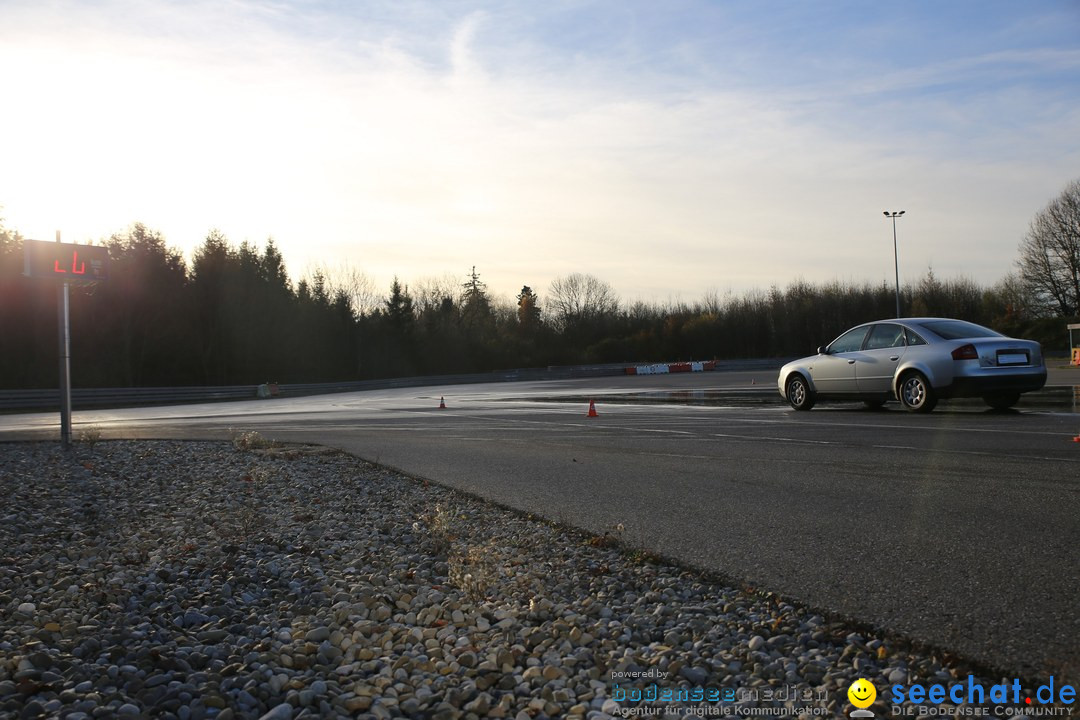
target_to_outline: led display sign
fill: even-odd
[[[24,240],[24,275],[37,278],[48,277],[63,279],[75,283],[84,283],[100,281],[108,278],[109,264],[109,250],[104,247],[32,240]]]

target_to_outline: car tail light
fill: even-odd
[[[977,360],[979,357],[977,350],[974,345],[969,343],[953,350],[951,354],[954,360]]]

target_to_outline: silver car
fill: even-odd
[[[867,323],[847,331],[813,356],[790,362],[781,368],[778,379],[779,393],[797,410],[810,410],[817,400],[860,400],[875,408],[894,398],[912,412],[931,412],[939,399],[957,397],[981,397],[994,409],[1006,409],[1016,404],[1021,394],[1043,388],[1047,373],[1041,347],[1037,342],[1006,337],[985,327],[961,320],[941,318],[908,318]]]

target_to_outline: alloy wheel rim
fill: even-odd
[[[905,396],[909,405],[916,407],[922,404],[925,397],[925,389],[921,381],[917,378],[911,378],[905,384]]]

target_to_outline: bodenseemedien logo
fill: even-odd
[[[858,678],[848,689],[847,695],[850,703],[857,708],[849,714],[851,718],[875,718],[874,713],[865,709],[873,704],[877,696],[877,691],[875,686],[870,682],[863,678]]]

